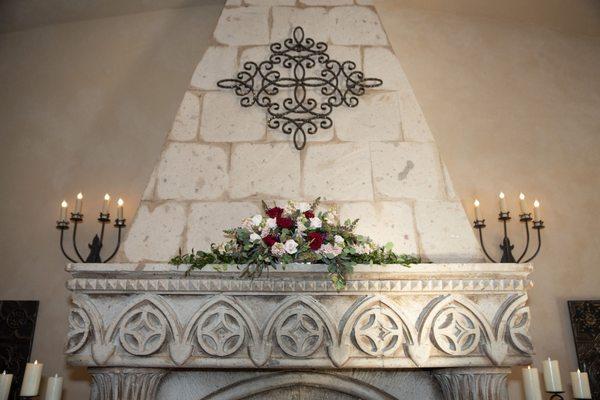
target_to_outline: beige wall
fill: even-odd
[[[130,219],[149,176],[196,64],[209,44],[222,4],[207,2],[207,6],[154,12],[48,26],[30,30],[0,35],[0,187],[1,194],[0,227],[0,299],[36,299],[41,300],[33,356],[45,362],[45,374],[63,373],[67,378],[65,400],[87,399],[87,377],[81,371],[65,370],[62,354],[67,325],[68,294],[63,286],[67,277],[63,270],[65,261],[58,251],[58,233],[54,228],[58,212],[58,203],[66,194],[71,198],[79,190],[85,193],[86,220],[83,238],[87,238],[98,225],[95,221],[104,191],[123,196],[126,201],[125,212]]]
[[[468,213],[472,218],[472,200],[477,195],[488,220],[488,248],[495,248],[500,226],[494,221],[497,210],[497,194],[501,189],[510,197],[513,210],[518,210],[516,199],[520,191],[540,199],[547,228],[543,233],[544,245],[540,256],[535,260],[534,287],[530,294],[533,322],[532,331],[538,367],[543,358],[550,356],[561,361],[564,384],[568,381],[568,371],[576,369],[576,359],[566,302],[570,299],[600,299],[600,271],[597,264],[600,253],[598,221],[600,203],[600,36],[585,36],[548,29],[542,22],[535,25],[507,20],[442,12],[435,1],[426,2],[433,7],[426,10],[399,7],[397,2],[387,1],[378,7],[391,42],[409,78],[452,177],[455,187]],[[518,250],[523,242],[520,225],[513,220],[514,242]],[[511,393],[516,400],[521,395],[515,381],[511,381]],[[596,2],[596,17],[600,8]],[[600,27],[599,16],[595,25]]]
[[[520,190],[541,199],[548,229],[544,231],[545,244],[533,277],[537,283],[531,294],[534,340],[540,359],[551,354],[563,363],[563,376],[576,365],[565,300],[600,297],[600,273],[594,262],[600,254],[597,224],[600,178],[600,48],[598,3],[580,0],[564,20],[534,17],[488,8],[474,12],[466,0],[461,6],[441,8],[445,2],[390,1],[379,6],[391,41],[410,80],[449,169],[456,188],[468,211],[474,195],[480,197],[488,220],[494,218],[497,191],[504,190],[513,200]],[[160,11],[57,25],[0,35],[0,186],[2,203],[0,209],[1,299],[41,299],[40,315],[33,356],[46,362],[46,373],[61,372],[69,378],[65,400],[84,399],[87,393],[86,376],[79,371],[65,372],[61,355],[66,326],[67,295],[64,289],[65,274],[53,226],[62,196],[82,190],[86,193],[87,233],[96,225],[91,219],[105,191],[125,196],[127,214],[131,218],[196,63],[209,43],[221,6],[210,3],[201,7]],[[497,236],[494,223],[489,226],[490,247]],[[423,10],[407,8],[414,4],[423,5]]]

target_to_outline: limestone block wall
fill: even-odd
[[[243,218],[260,211],[261,200],[285,203],[288,199],[309,201],[320,196],[325,204],[338,206],[342,218],[362,218],[358,229],[381,243],[394,242],[396,251],[420,255],[433,262],[481,261],[481,255],[469,222],[452,188],[452,184],[422,112],[398,59],[391,49],[377,13],[368,0],[228,0],[214,33],[215,44],[207,50],[197,66],[145,192],[124,244],[122,259],[130,261],[165,261],[179,250],[206,249],[213,242],[222,241],[222,230],[239,224]],[[309,136],[306,149],[297,151],[289,136],[267,127],[265,110],[258,107],[242,108],[233,92],[216,88],[217,80],[233,77],[246,61],[260,62],[268,56],[268,44],[289,38],[294,26],[303,26],[307,37],[328,43],[331,57],[340,61],[351,60],[370,77],[380,77],[384,83],[361,97],[358,107],[333,109],[333,127]]]

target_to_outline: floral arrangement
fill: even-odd
[[[327,265],[330,278],[338,290],[345,288],[347,274],[351,272],[355,264],[400,264],[407,265],[420,262],[417,257],[395,254],[392,250],[392,242],[379,247],[369,237],[354,233],[358,220],[348,220],[341,224],[336,210],[318,211],[319,199],[310,204],[290,202],[283,208],[275,206],[270,207],[263,201],[264,215],[258,214],[244,220],[240,227],[224,231],[227,240],[220,245],[212,244],[209,252],[199,251],[173,257],[170,262],[175,265],[188,264],[191,269],[200,269],[207,265],[216,264],[229,264],[244,265],[242,276],[259,276],[265,268],[285,268],[285,264],[298,263],[318,263]]]

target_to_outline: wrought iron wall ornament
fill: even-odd
[[[358,97],[364,94],[367,88],[382,86],[383,80],[376,78],[366,78],[363,72],[356,70],[356,64],[351,61],[340,62],[330,58],[327,44],[305,37],[304,30],[300,27],[295,27],[291,38],[286,39],[281,43],[274,43],[270,45],[271,54],[268,60],[259,63],[251,62],[244,63],[243,70],[238,73],[235,79],[224,79],[217,82],[218,87],[234,90],[235,94],[241,97],[240,103],[244,108],[256,105],[267,109],[267,125],[273,129],[281,129],[284,134],[293,135],[294,145],[299,151],[306,145],[307,135],[315,134],[319,128],[327,129],[332,126],[331,114],[334,108],[340,106],[355,107],[359,104]]]

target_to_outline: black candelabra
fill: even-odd
[[[119,198],[117,218],[113,226],[117,229],[117,242],[115,248],[107,258],[103,260],[101,256],[101,252],[104,244],[106,225],[111,222],[110,215],[108,211],[108,205],[109,195],[105,196],[105,205],[99,216],[98,221],[101,225],[99,234],[95,234],[90,244],[88,244],[89,252],[86,258],[83,257],[77,245],[77,229],[79,224],[83,222],[83,215],[80,210],[81,193],[78,196],[78,205],[75,212],[70,213],[70,217],[67,221],[66,214],[66,210],[67,204],[63,200],[61,212],[61,218],[56,222],[56,227],[60,232],[60,248],[62,253],[70,262],[97,263],[105,263],[111,260],[117,253],[120,247],[122,236],[122,231],[126,226],[122,211],[123,202]],[[72,244],[76,257],[71,256],[65,251],[64,241],[65,231],[69,230],[71,223],[73,227]]]
[[[522,252],[517,259],[513,254],[514,247],[508,235],[508,223],[511,219],[510,212],[506,210],[502,205],[498,220],[502,222],[503,232],[503,239],[499,246],[502,252],[500,263],[527,263],[533,260],[539,253],[541,249],[541,230],[544,229],[544,222],[538,217],[539,204],[536,200],[534,218],[530,213],[522,212],[519,216],[519,220],[524,224],[526,236],[526,242]],[[498,263],[495,259],[491,257],[484,244],[483,233],[483,228],[486,228],[485,219],[481,219],[478,212],[479,202],[475,200],[476,217],[474,224],[474,228],[478,230],[481,247],[486,257],[493,263]],[[531,239],[530,222],[532,222],[532,229],[537,232],[537,245],[535,251],[530,257],[526,257],[530,246]],[[504,204],[504,196],[501,192],[501,204]],[[521,202],[525,199],[521,194]],[[522,205],[522,210],[525,208]]]

